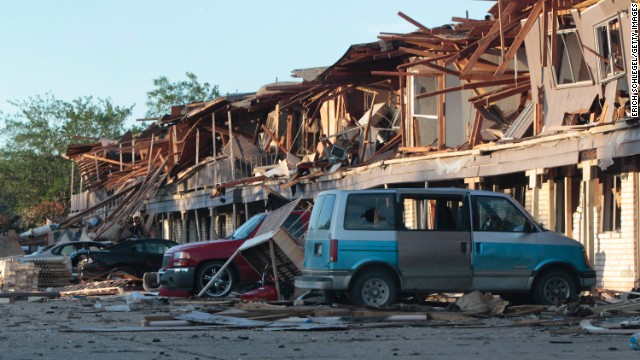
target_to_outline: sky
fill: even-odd
[[[346,52],[350,45],[376,41],[380,33],[408,33],[417,28],[396,14],[400,11],[429,28],[450,23],[453,16],[481,19],[494,2],[465,0],[331,0],[309,1],[304,0],[236,1],[194,0],[171,1],[165,0],[1,0],[0,36],[2,47],[0,59],[0,111],[12,115],[18,111],[8,102],[50,93],[58,99],[69,101],[81,97],[110,98],[115,105],[126,106],[135,105],[129,121],[145,117],[147,92],[153,89],[153,79],[164,76],[173,82],[186,80],[185,72],[194,72],[199,81],[218,85],[221,93],[254,92],[264,85],[279,81],[298,81],[291,77],[291,70],[332,65]]]

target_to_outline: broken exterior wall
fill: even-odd
[[[572,74],[567,74],[567,70],[560,70],[553,66],[553,50],[549,47],[545,53],[541,46],[545,32],[541,15],[536,23],[526,36],[525,43],[531,78],[532,97],[539,105],[543,105],[545,114],[543,134],[556,131],[557,127],[564,125],[575,125],[565,114],[594,114],[593,118],[584,121],[598,120],[602,123],[610,122],[621,117],[615,110],[619,107],[614,104],[619,101],[616,91],[622,90],[627,92],[630,81],[630,73],[627,69],[625,77],[615,76],[604,80],[599,70],[599,57],[595,54],[598,50],[595,28],[608,19],[619,19],[622,31],[623,51],[626,57],[626,63],[630,65],[630,55],[631,41],[628,35],[629,24],[628,13],[630,1],[622,1],[604,0],[582,11],[572,10],[570,14],[564,13],[564,23],[575,22],[575,26],[566,25],[558,30],[555,54],[556,64],[563,69],[574,69]],[[543,66],[542,57],[547,53],[547,66]],[[544,104],[539,104],[540,90],[544,97]],[[560,63],[565,59],[571,58],[571,65]],[[562,84],[558,83],[558,77],[562,77]],[[565,73],[556,75],[556,71]],[[552,19],[552,13],[547,15]]]
[[[385,46],[375,43],[352,46],[342,59],[307,84],[267,86],[268,92],[275,89],[290,95],[258,100],[241,96],[242,106],[230,98],[208,103],[184,116],[162,122],[162,134],[169,134],[161,153],[173,161],[164,170],[171,175],[158,192],[143,199],[147,216],[155,216],[157,233],[180,242],[226,236],[245,219],[267,208],[265,185],[285,198],[314,198],[320,190],[332,189],[357,189],[390,186],[465,186],[508,192],[547,226],[584,242],[593,261],[604,266],[599,270],[602,286],[627,286],[640,276],[636,268],[630,278],[611,267],[612,257],[635,252],[640,236],[625,224],[620,231],[603,231],[602,197],[604,180],[597,175],[622,159],[640,153],[640,137],[637,126],[631,120],[576,130],[557,129],[565,123],[565,113],[577,112],[598,115],[604,109],[590,110],[596,94],[610,101],[622,78],[609,79],[603,88],[597,81],[597,57],[583,49],[586,65],[593,82],[556,87],[550,65],[542,66],[540,17],[524,38],[527,56],[523,56],[519,42],[505,68],[513,73],[499,73],[501,49],[508,50],[532,7],[539,8],[539,1],[507,2],[517,16],[510,18],[503,45],[495,19],[485,21],[461,20],[470,32],[460,31],[454,26],[420,30],[410,34],[384,36]],[[286,157],[285,171],[266,180],[239,168],[244,163],[250,171],[258,165],[235,153],[222,156],[221,150],[240,129],[259,150],[270,156]],[[582,43],[595,42],[593,27],[627,6],[629,2],[604,0],[586,9],[570,10],[578,1],[562,2],[562,17],[575,18]],[[144,142],[138,141],[125,164],[151,166],[151,131]],[[502,131],[510,130],[526,107],[530,110],[518,123],[518,134],[501,142],[481,144],[483,136],[474,136],[475,125],[482,124],[481,129],[493,131],[483,141],[499,138]],[[416,119],[413,99],[422,93],[431,122]],[[116,170],[92,159],[78,159],[86,172]],[[399,117],[369,127],[369,120],[381,109]],[[414,79],[436,79],[430,89],[415,89]],[[330,153],[333,145],[341,145],[350,155],[341,160]],[[471,54],[486,44],[478,53],[480,61],[466,69]],[[544,114],[532,108],[531,101],[544,106]],[[384,131],[393,135],[376,144]],[[136,174],[143,178],[149,171],[143,167]],[[544,136],[538,136],[541,122],[546,126]],[[232,130],[223,124],[232,115]],[[628,22],[620,12],[622,26],[628,29]],[[408,76],[406,71],[424,72],[419,76]],[[492,39],[482,44],[490,28]],[[120,186],[131,179],[122,176]],[[629,217],[627,204],[621,212]],[[97,178],[91,178],[93,186],[99,183]],[[623,36],[626,51],[628,37]],[[291,161],[298,155],[303,161]],[[526,176],[534,178],[527,185]]]

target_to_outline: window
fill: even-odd
[[[78,250],[78,249],[75,244],[70,244],[72,245],[62,247],[61,250],[60,254],[62,255],[69,256],[74,252]]]
[[[319,196],[314,205],[312,210],[311,219],[308,228],[310,230],[329,230],[331,225],[331,221],[336,195],[325,195],[323,196]]]
[[[622,49],[623,49],[620,28],[620,23],[617,17],[616,17],[596,27],[595,32],[598,56],[598,71],[600,81],[608,80],[618,76],[624,73],[624,63]]]
[[[438,116],[437,96],[433,96],[417,99],[415,99],[415,96],[429,92],[433,92],[437,90],[437,78],[432,76],[413,76],[413,94],[414,92],[413,112],[414,116],[428,118],[437,120]]]
[[[473,212],[473,225],[474,231],[507,232],[526,232],[532,228],[527,219],[524,215],[512,202],[505,198],[488,196],[474,196],[472,200]]]
[[[581,45],[577,34],[576,29],[570,29],[559,31],[556,36],[556,52],[553,59],[551,59],[556,83],[557,86],[575,84],[583,82],[591,82],[591,77],[585,61]],[[549,36],[549,44],[551,44],[551,36]],[[553,54],[549,51],[550,56]]]
[[[145,244],[146,251],[144,252],[158,254],[163,254],[171,247],[170,245],[163,242],[150,241]]]
[[[230,239],[244,239],[250,236],[255,229],[262,224],[262,222],[266,216],[263,212],[262,214],[258,214],[252,217],[246,222],[236,229],[231,236]]]
[[[604,193],[603,226],[602,230],[611,232],[616,231],[620,231],[621,225],[621,179],[620,175],[610,175],[605,177],[603,187]]]
[[[438,96],[433,96],[416,99],[415,96],[429,92],[437,91],[437,78],[432,76],[412,76],[413,102],[413,116],[415,120],[415,135],[418,146],[432,146],[438,143],[438,139],[437,135],[438,131],[438,105],[437,100]]]
[[[462,196],[438,196],[408,195],[402,198],[402,225],[404,230],[464,231],[468,231],[467,221],[464,215],[464,204]]]
[[[347,230],[391,230],[395,229],[395,203],[393,194],[370,194],[353,194],[348,196],[345,212],[344,227]]]

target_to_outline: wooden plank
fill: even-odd
[[[502,31],[509,30],[515,26],[513,25],[519,21],[520,17],[518,17],[505,28],[501,29],[500,24],[496,21],[487,35],[478,41],[478,44],[475,49],[461,73],[466,75],[466,74],[470,73],[482,54],[483,54],[488,50],[492,43],[499,35]],[[502,18],[509,17],[517,9],[517,2],[510,2],[500,16]],[[464,48],[460,53],[465,53]]]
[[[266,125],[263,124],[262,127],[263,130],[271,139],[278,147],[284,154],[287,154],[287,150],[281,143],[277,138],[276,135],[271,132]]]
[[[446,117],[445,98],[445,94],[439,95],[437,99],[438,103],[438,129],[437,133],[438,139],[438,149],[443,150],[446,146]],[[438,77],[437,86],[439,91],[445,90],[446,86],[446,76],[444,74]]]
[[[495,73],[497,75],[504,73],[508,66],[509,62],[516,54],[523,42],[526,36],[533,26],[538,19],[538,17],[542,10],[544,1],[538,1],[530,13],[528,18],[524,25],[521,28],[518,34],[514,40],[511,46],[507,52],[504,56],[501,63]]]
[[[374,106],[376,97],[376,95],[375,94],[372,98],[370,105],[369,112],[369,119],[365,125],[364,126],[364,130],[362,138],[362,143],[359,150],[359,157],[361,162],[365,161],[364,157],[366,153],[366,148],[368,144],[368,140],[371,120],[374,114],[373,113]]]
[[[474,121],[473,130],[471,135],[470,142],[471,146],[474,147],[482,142],[481,131],[482,124],[483,118],[481,112],[476,109],[476,112]]]
[[[503,63],[504,61],[505,56],[504,51],[505,44],[504,39],[503,23],[502,8],[502,0],[497,0],[498,10],[498,21],[499,25],[500,41],[501,59]]]
[[[121,162],[113,160],[103,157],[86,153],[81,156],[84,158],[94,159],[96,161],[100,161],[120,166],[130,166],[130,164],[124,164]]]
[[[482,87],[489,87],[508,84],[515,83],[528,80],[530,76],[520,76],[522,77],[503,79],[482,81],[470,83],[466,83],[459,86],[453,87],[420,94],[416,95],[414,99],[421,99],[427,97],[443,94],[451,92],[463,90],[474,89]]]
[[[286,135],[287,133],[286,142],[286,147],[287,151],[284,153],[286,154],[290,152],[293,145],[293,140],[294,136],[293,129],[293,115],[291,111],[292,110],[288,110],[287,119],[287,124]]]
[[[572,237],[573,227],[573,211],[572,207],[573,193],[573,182],[571,176],[565,176],[564,181],[564,219],[565,229],[564,234],[568,237]]]
[[[281,250],[291,261],[301,272],[303,270],[304,260],[304,251],[299,247],[295,241],[289,234],[281,228],[274,234],[272,239]]]
[[[556,50],[556,42],[557,32],[558,22],[557,24],[558,18],[558,10],[557,8],[558,4],[558,0],[551,0],[551,25],[550,23],[551,29],[551,41],[550,48],[549,53],[550,51],[551,66],[555,66],[553,65],[556,64],[557,51]],[[548,33],[546,33],[542,36],[548,36]]]
[[[604,106],[602,108],[601,115],[600,113],[599,123],[602,124],[605,122],[606,116],[608,110],[608,106],[609,106],[608,102],[605,102]]]
[[[397,15],[401,17],[410,23],[419,28],[419,29],[427,34],[431,34],[432,33],[431,29],[430,29],[426,27],[420,23],[401,12],[400,13],[399,11]]]
[[[547,13],[547,8],[546,1],[543,1],[543,8],[542,12],[543,16],[542,21],[542,49],[541,53],[542,57],[541,60],[541,64],[543,68],[548,66],[548,36],[547,38],[549,23],[549,17]]]
[[[529,89],[531,85],[529,81],[523,84],[516,87],[503,89],[497,92],[485,95],[486,96],[476,97],[468,100],[476,105],[489,104],[523,92]]]

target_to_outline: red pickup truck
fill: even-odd
[[[161,286],[159,295],[183,295],[198,294],[223,265],[246,240],[252,238],[257,233],[268,213],[262,213],[254,216],[237,229],[229,238],[184,244],[172,247],[164,255],[162,267],[157,274]],[[261,275],[241,256],[237,256],[230,267],[225,269],[223,274],[204,295],[208,297],[225,297],[239,284],[257,283],[261,279]],[[283,227],[288,230],[293,237],[300,238],[305,233],[310,215],[308,211],[294,210],[284,222]]]

